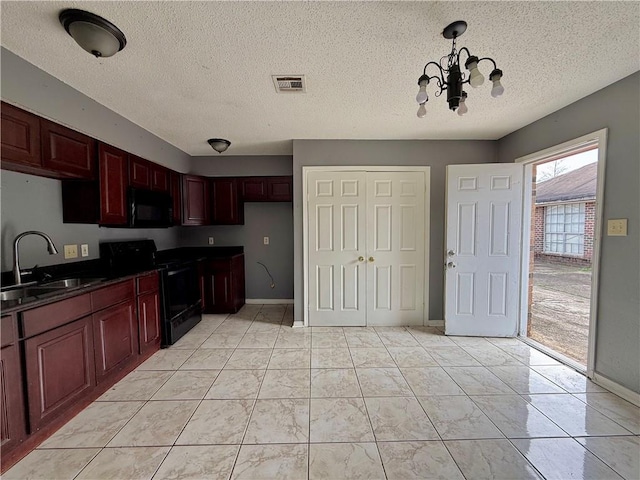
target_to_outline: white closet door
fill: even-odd
[[[310,171],[307,178],[308,200],[308,253],[309,326],[362,326],[366,324],[365,279],[366,257],[365,202],[366,172],[350,172]]]
[[[425,172],[367,172],[367,325],[422,325],[424,321],[424,294],[427,283],[425,278]]]

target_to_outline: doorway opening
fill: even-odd
[[[592,372],[597,292],[597,277],[600,216],[600,202],[604,156],[600,140],[593,139],[550,151],[526,162],[525,212],[531,217],[525,223],[524,240],[528,238],[526,288],[520,334],[524,339],[576,369],[585,372]]]

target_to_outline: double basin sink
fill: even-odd
[[[105,278],[70,278],[42,283],[34,283],[18,286],[11,286],[3,288],[0,292],[0,301],[20,300],[32,297],[38,297],[49,294],[63,291],[85,286],[89,286],[101,282]]]

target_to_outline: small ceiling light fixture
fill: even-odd
[[[422,119],[426,114],[425,104],[428,100],[427,87],[431,80],[435,80],[439,90],[434,94],[437,98],[446,90],[449,109],[456,112],[462,117],[468,110],[466,103],[467,95],[462,86],[467,83],[474,88],[483,84],[485,78],[478,69],[478,64],[485,60],[491,62],[494,68],[489,77],[493,84],[491,94],[494,98],[503,94],[504,88],[500,83],[503,73],[498,69],[494,60],[488,57],[481,58],[471,55],[468,49],[464,47],[458,52],[456,48],[456,39],[466,31],[467,25],[466,21],[456,21],[447,26],[442,32],[443,38],[452,40],[452,49],[450,53],[442,57],[439,62],[431,61],[425,65],[422,76],[418,79],[419,91],[415,99],[419,105],[417,116]],[[460,69],[460,57],[463,52],[468,56],[464,65],[469,72],[468,78]],[[426,71],[431,64],[437,68],[435,75],[429,76]]]
[[[61,12],[59,16],[59,20],[69,35],[86,51],[97,57],[111,57],[126,46],[126,38],[122,31],[109,21],[99,16],[89,12],[77,9],[66,9]]]
[[[219,153],[222,153],[226,151],[231,144],[231,142],[225,139],[215,138],[213,138],[208,140],[208,142],[213,149]]]

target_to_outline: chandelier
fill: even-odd
[[[473,89],[483,84],[485,79],[478,69],[478,64],[483,61],[490,61],[493,65],[493,69],[489,76],[490,81],[494,83],[491,92],[492,97],[499,97],[505,91],[500,81],[503,74],[501,70],[497,68],[495,61],[488,57],[480,58],[472,55],[466,47],[462,47],[459,52],[456,48],[456,39],[466,31],[467,25],[466,21],[456,21],[445,28],[442,33],[444,38],[452,40],[452,48],[450,53],[442,57],[439,62],[431,61],[425,65],[423,73],[418,80],[419,91],[415,99],[419,105],[417,116],[422,119],[426,114],[426,109],[425,105],[428,100],[427,87],[433,79],[439,89],[434,96],[439,97],[446,89],[449,109],[457,112],[462,117],[468,110],[466,103],[467,94],[463,89],[463,84],[469,84]],[[462,52],[466,53],[467,58],[464,64],[469,73],[468,77],[460,69],[460,59]],[[435,74],[431,76],[427,74],[427,68],[431,65],[435,66]]]

